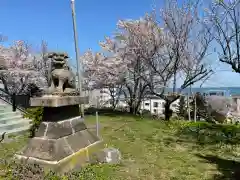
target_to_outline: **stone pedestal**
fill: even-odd
[[[76,96],[69,97],[53,97],[31,98],[31,105],[36,106],[44,106],[43,121],[35,135],[35,137],[31,139],[26,147],[20,152],[15,155],[18,159],[27,159],[28,162],[40,164],[48,167],[59,172],[65,172],[84,165],[90,161],[92,155],[103,148],[103,144],[101,139],[100,139],[94,134],[89,131],[84,123],[84,119],[80,117],[79,103],[87,102],[80,97]]]

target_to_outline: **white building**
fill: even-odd
[[[231,103],[232,107],[232,108],[235,113],[235,114],[240,115],[240,96],[239,95],[235,95],[231,97],[232,99],[232,105]]]
[[[89,91],[85,91],[83,92],[84,96],[89,96],[89,104],[85,106],[87,107],[88,105],[88,107],[92,106],[97,107],[110,107],[112,106],[111,101],[112,99],[111,94],[108,88],[103,88],[101,89],[96,89]],[[128,105],[123,101],[118,101],[120,102],[116,105],[119,107],[125,107]]]
[[[165,100],[161,99],[162,98],[152,97],[154,98],[145,99],[141,104],[141,108],[139,109],[143,110],[147,110],[151,112],[151,114],[157,114],[159,115],[164,114],[164,108]],[[174,111],[172,112],[176,112],[178,108],[179,100],[179,99],[177,100],[171,104],[170,108]]]
[[[109,107],[111,98],[109,91],[106,90],[108,89],[93,89],[95,90],[87,91],[83,91],[84,96],[89,96],[89,104],[85,105],[87,106],[102,107],[102,106],[107,107]]]

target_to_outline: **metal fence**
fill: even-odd
[[[22,111],[26,110],[25,109],[30,107],[30,95],[14,95],[16,94],[11,95],[7,93],[7,92],[0,88],[0,99],[12,106],[13,111],[17,111],[15,110],[18,109]]]

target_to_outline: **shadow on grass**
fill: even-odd
[[[182,126],[179,130],[176,135],[179,139],[179,141],[190,142],[194,142],[200,145],[212,145],[220,143],[225,144],[229,144],[233,145],[235,144],[239,144],[240,140],[240,126],[236,125],[226,125],[214,124],[203,122],[196,122],[198,123],[190,122],[192,123],[187,123]]]
[[[130,117],[136,120],[147,119],[153,119],[151,120],[157,119],[159,120],[160,118],[153,116],[147,113],[145,114],[133,114],[129,112],[124,109],[123,110],[119,110],[115,109],[115,110],[111,108],[97,108],[92,107],[85,109],[85,115],[96,115],[96,112],[98,112],[98,115],[112,117]]]
[[[91,107],[85,110],[85,112],[86,115],[95,115],[97,111],[99,115],[101,115],[113,117],[120,116],[120,115],[123,116],[134,116],[128,112],[119,110],[114,110],[110,108],[95,108]]]
[[[220,174],[214,175],[213,179],[216,180],[240,180],[240,162],[232,160],[224,159],[221,158],[217,156],[209,155],[204,156],[199,154],[196,156],[202,159],[206,162],[216,164],[217,166],[218,171],[222,173]]]

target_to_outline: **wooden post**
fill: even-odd
[[[96,111],[96,134],[99,138],[99,124],[98,111]]]

